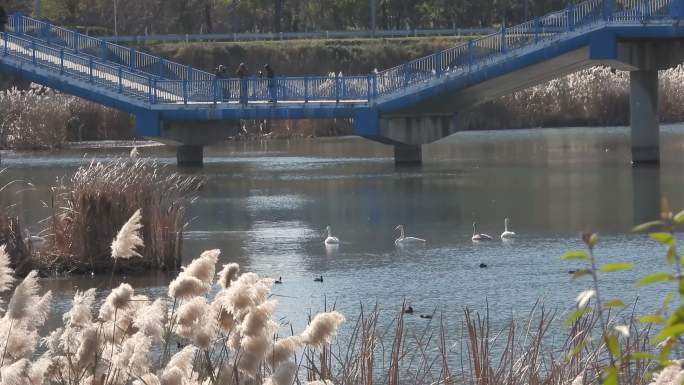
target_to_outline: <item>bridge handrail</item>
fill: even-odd
[[[469,36],[487,34],[492,32],[494,28],[463,27],[463,28],[421,29],[410,29],[378,30],[374,31],[368,30],[342,31],[338,30],[334,31],[285,32],[278,33],[268,32],[209,33],[199,34],[165,34],[135,35],[101,36],[103,40],[114,42],[133,42],[137,43],[156,42],[178,42],[201,41],[263,41],[309,39],[341,39],[364,38],[381,38],[443,36]]]
[[[95,60],[92,56],[87,56],[68,51],[61,47],[57,48],[43,44],[32,38],[26,38],[10,34],[5,34],[3,56],[11,55],[30,62],[37,66],[42,66],[58,73],[101,85],[129,96],[135,96],[139,98],[148,96],[149,91],[145,89],[155,80],[150,76],[145,76],[132,71],[121,65],[116,65]],[[16,45],[26,52],[16,52],[8,47],[8,43]],[[55,64],[55,60],[60,61]]]
[[[137,71],[163,79],[194,80],[213,80],[214,74],[195,69],[189,66],[174,62],[131,48],[123,46],[61,27],[45,21],[35,19],[18,13],[11,16],[8,21],[8,31],[33,36],[50,44],[56,44],[72,50],[106,60],[116,61],[121,64],[128,66],[131,71]],[[51,38],[56,35],[58,39]]]
[[[502,27],[499,31],[437,52],[431,55],[415,59],[377,73],[378,96],[388,95],[402,89],[453,73],[468,72],[502,56],[513,50],[548,41],[561,33],[610,21],[633,21],[670,15],[675,0],[587,0],[570,6],[562,10],[551,12],[543,16],[509,27]]]
[[[260,77],[202,80],[177,80],[161,79],[129,70],[126,66],[104,61],[95,57],[68,50],[60,46],[51,46],[29,35],[5,34],[3,56],[11,55],[54,72],[104,87],[108,90],[153,103],[220,103],[241,102],[241,91],[246,89],[246,100],[253,102],[274,100],[307,102],[312,101],[367,101],[373,97],[374,84],[372,76],[317,76],[264,78]]]

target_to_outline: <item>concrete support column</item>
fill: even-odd
[[[203,146],[197,145],[181,145],[177,147],[177,165],[183,167],[201,167],[203,164]]]
[[[658,164],[660,159],[659,142],[658,86],[658,70],[652,70],[646,71],[640,70],[630,72],[630,111],[631,133],[632,161],[633,165],[648,164]]]
[[[418,166],[422,164],[422,149],[421,145],[410,145],[394,144],[394,153],[395,165],[400,166]]]

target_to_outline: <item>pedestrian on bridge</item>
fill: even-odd
[[[270,96],[269,102],[275,103],[276,101],[276,93],[275,74],[269,64],[265,64],[264,67],[264,72],[267,79],[267,85],[269,93],[269,98]]]
[[[226,97],[230,100],[230,86],[229,82],[225,80],[229,78],[226,67],[223,65],[218,65],[214,71],[216,79],[218,83],[218,89],[221,90],[221,94],[218,95],[218,97],[222,102]]]
[[[248,87],[247,80],[248,82],[249,71],[245,64],[246,63],[240,63],[236,71],[236,75],[240,78],[240,104],[248,104]]]

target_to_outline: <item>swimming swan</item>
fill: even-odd
[[[503,233],[501,234],[501,238],[502,240],[507,239],[514,238],[516,237],[516,233],[511,231],[509,231],[509,218],[505,218],[505,229]]]
[[[331,227],[329,226],[326,227],[327,233],[327,237],[324,242],[327,245],[338,245],[340,242],[338,238],[331,235]]]
[[[414,237],[406,237],[405,234],[403,225],[398,225],[394,230],[400,230],[400,235],[395,241],[395,245],[398,246],[416,245],[421,244],[425,244],[427,240],[423,239]]]
[[[476,230],[476,222],[473,222],[473,234],[471,240],[476,242],[483,241],[490,241],[494,239],[489,235],[481,233],[477,233]]]

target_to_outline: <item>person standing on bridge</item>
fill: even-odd
[[[248,92],[247,77],[249,76],[249,72],[245,64],[241,62],[236,71],[236,75],[240,78],[240,103],[244,104],[248,104]]]
[[[267,85],[269,93],[269,98],[270,96],[269,102],[276,103],[276,93],[275,74],[269,64],[264,64],[264,70],[265,76],[267,79]]]
[[[219,98],[223,101],[227,96],[228,100],[230,97],[230,93],[229,82],[224,79],[228,79],[228,74],[225,66],[221,64],[221,65],[217,66],[215,70],[215,76],[218,83],[219,88],[221,91],[221,95],[220,93]]]

